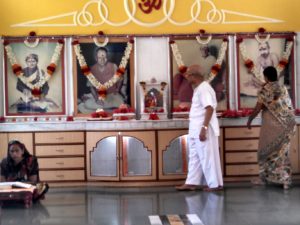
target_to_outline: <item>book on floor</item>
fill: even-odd
[[[0,189],[18,188],[30,188],[34,186],[32,185],[27,183],[21,182],[0,182]]]

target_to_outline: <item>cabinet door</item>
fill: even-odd
[[[152,180],[156,179],[156,152],[155,131],[141,131],[139,132],[119,132],[120,148],[120,163],[121,173],[120,180]]]
[[[119,163],[118,140],[118,132],[87,132],[86,142],[87,158],[86,156],[87,174],[87,179],[90,180],[115,181],[119,181]]]
[[[188,165],[188,153],[187,136],[188,130],[170,130],[168,131],[158,131],[158,137],[159,171],[159,179],[163,180],[172,179],[183,179],[186,177]]]

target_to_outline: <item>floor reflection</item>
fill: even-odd
[[[188,192],[176,192],[174,188],[95,188],[52,188],[47,194],[46,199],[28,209],[24,208],[23,204],[12,204],[3,206],[0,211],[0,225],[7,225],[13,224],[32,225],[38,224],[49,225],[151,225],[149,216],[155,216],[161,218],[170,218],[170,215],[177,215],[181,218],[186,218],[188,214],[195,215],[199,218],[204,225],[266,225],[299,224],[300,218],[299,210],[300,210],[299,200],[300,192],[300,187],[296,186],[287,192],[283,192],[282,188],[274,187],[255,188],[251,187],[226,187],[224,191],[212,193],[200,191]],[[182,224],[189,224],[185,222]]]

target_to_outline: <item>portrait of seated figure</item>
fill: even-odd
[[[131,105],[132,102],[131,97],[131,91],[130,87],[131,83],[130,74],[131,67],[129,58],[128,62],[123,75],[119,77],[119,79],[106,89],[104,96],[100,97],[98,90],[82,72],[78,63],[77,64],[77,69],[74,74],[77,83],[75,93],[77,92],[77,97],[75,100],[76,110],[75,114],[82,115],[89,115],[97,110],[102,109],[108,112],[112,112],[123,104]],[[127,43],[123,40],[116,42],[110,41],[104,46],[96,46],[93,40],[81,40],[80,47],[82,51],[82,54],[92,74],[99,83],[104,84],[108,82],[112,82],[116,73],[119,68],[120,63],[125,51]]]
[[[6,108],[5,113],[7,116],[30,115],[45,115],[49,114],[54,115],[61,115],[65,114],[65,107],[64,66],[63,62],[64,54],[63,42],[55,39],[47,40],[39,40],[38,44],[34,47],[26,47],[23,39],[21,40],[8,41],[12,54],[5,51],[7,57],[5,57],[5,78]],[[18,71],[13,70],[10,61],[12,57],[20,67]],[[49,72],[49,64],[54,69]]]

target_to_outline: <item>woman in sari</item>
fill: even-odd
[[[251,129],[251,122],[261,110],[262,112],[262,122],[259,141],[258,152],[259,174],[259,179],[254,180],[251,182],[258,185],[262,185],[268,183],[282,184],[284,189],[288,189],[291,184],[291,166],[289,158],[289,154],[291,139],[295,132],[296,124],[292,104],[287,90],[285,86],[279,84],[278,79],[277,70],[271,66],[263,70],[264,77],[266,82],[258,94],[258,98],[256,106],[253,112],[249,117],[247,124],[247,128]]]
[[[49,186],[45,183],[40,183],[39,178],[39,168],[37,158],[29,153],[24,144],[17,140],[11,140],[8,144],[8,148],[7,157],[2,160],[1,165],[1,173],[0,182],[12,182],[16,181],[29,183],[36,186],[36,192],[34,193],[33,200],[35,201],[39,199],[44,197],[44,195],[48,190]]]

